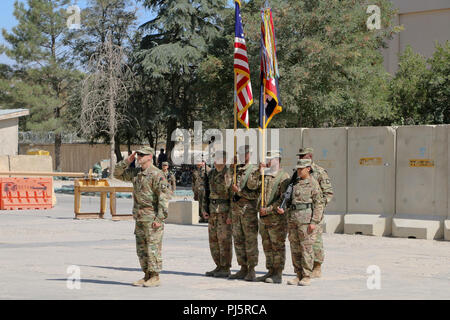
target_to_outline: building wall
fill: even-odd
[[[0,120],[0,155],[17,155],[18,151],[18,118],[11,118],[13,119]]]
[[[393,74],[398,70],[398,57],[399,53],[403,52],[407,45],[411,46],[415,52],[419,53],[427,57],[431,57],[435,49],[435,41],[439,42],[440,44],[444,44],[446,40],[450,40],[450,0],[392,0],[394,7],[399,10],[398,14],[394,19],[394,24],[404,26],[404,30],[388,42],[389,49],[383,49],[384,65],[387,71]]]

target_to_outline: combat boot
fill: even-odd
[[[244,279],[247,274],[248,270],[247,266],[242,265],[240,270],[236,273],[228,277],[232,280],[237,279]]]
[[[244,279],[246,281],[255,281],[256,279],[256,274],[254,268],[255,267],[249,267],[248,270],[247,274]]]
[[[134,286],[142,287],[145,282],[149,279],[150,279],[150,275],[149,273],[145,273],[145,274],[144,278],[141,279],[132,283],[133,287]]]
[[[218,265],[214,270],[208,271],[204,274],[209,277],[213,277],[215,272],[219,271],[220,267]]]
[[[289,280],[287,282],[288,285],[298,285],[301,279],[302,278],[300,274],[299,273],[296,277],[296,278]]]
[[[314,265],[312,273],[311,278],[320,278],[321,276],[321,264],[317,262],[314,262]]]
[[[256,278],[256,281],[259,282],[265,282],[265,280],[273,275],[273,269],[271,268],[269,268],[267,273],[264,275]]]
[[[230,269],[229,267],[221,267],[223,268],[219,268],[219,270],[215,272],[214,273],[214,277],[223,278],[228,278],[230,275],[231,274]]]
[[[275,268],[272,276],[267,278],[265,281],[267,283],[273,283],[278,284],[282,283],[282,269],[280,268]]]
[[[310,277],[304,277],[299,281],[298,285],[301,286],[309,286],[311,284],[310,279]]]
[[[150,276],[150,279],[146,281],[143,285],[145,287],[156,287],[160,285],[160,283],[159,274],[155,272],[152,272]]]

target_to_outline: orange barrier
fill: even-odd
[[[52,178],[0,178],[0,210],[20,210],[43,209],[48,209],[52,208],[52,194],[53,190],[52,183]]]

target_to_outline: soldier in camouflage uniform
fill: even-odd
[[[314,256],[313,245],[316,239],[317,235],[316,229],[323,217],[323,199],[319,184],[310,174],[312,163],[310,159],[300,159],[296,165],[298,176],[293,189],[290,206],[287,211],[289,239],[294,270],[297,275],[295,279],[288,281],[288,284],[305,286],[310,285],[310,279],[312,274],[314,262]],[[280,207],[276,210],[280,213],[285,212]]]
[[[278,149],[267,153],[267,157],[269,169],[264,171],[264,207],[261,207],[261,200],[258,205],[260,214],[259,230],[261,235],[263,247],[266,259],[266,266],[268,273],[255,279],[267,283],[282,283],[282,274],[285,264],[285,242],[287,234],[287,222],[286,215],[277,213],[277,208],[281,205],[282,199],[282,195],[289,184],[290,178],[289,174],[280,168],[281,153]],[[267,166],[260,163],[261,168]]]
[[[176,179],[174,174],[169,171],[169,163],[167,162],[162,162],[162,171],[168,182],[171,187],[171,191],[174,192],[176,189]]]
[[[202,214],[202,209],[204,205],[205,191],[204,187],[205,179],[205,175],[212,169],[208,166],[207,166],[204,160],[200,160],[200,161],[196,163],[196,167],[192,174],[192,189],[194,193],[194,200],[199,201],[199,210],[200,222],[208,222],[204,218]]]
[[[313,162],[313,148],[302,148],[297,155],[301,159],[311,159],[312,163],[312,170],[311,174],[318,182],[322,192],[324,205],[324,210],[331,201],[333,197],[333,190],[327,171]],[[324,258],[323,237],[322,239],[323,230],[323,226],[324,222],[322,220],[317,227],[317,238],[315,242],[313,247],[315,256],[314,263],[312,278],[317,278],[321,277],[321,265],[323,264]]]
[[[226,151],[219,151],[215,153],[214,168],[208,174],[210,192],[209,203],[209,215],[206,210],[208,205],[204,200],[203,216],[208,219],[208,230],[210,251],[216,266],[214,270],[206,272],[206,276],[223,277],[229,277],[232,259],[232,239],[231,216],[231,194],[232,172],[225,166],[226,156]]]
[[[162,269],[162,255],[161,257],[164,222],[168,215],[168,202],[170,198],[170,187],[166,179],[161,171],[153,165],[152,160],[155,151],[149,147],[145,147],[131,154],[128,158],[118,163],[115,168],[114,177],[124,181],[128,181],[133,183],[133,197],[134,201],[133,212],[133,217],[136,222],[135,227],[136,245],[137,253],[142,270],[145,273],[144,278],[133,283],[133,285],[138,286],[152,287],[160,285],[159,273]],[[129,165],[135,161],[136,154],[138,158],[139,168],[133,168]]]
[[[256,281],[255,267],[258,263],[258,211],[257,204],[260,193],[261,181],[258,167],[250,163],[250,156],[252,151],[249,146],[243,146],[239,148],[239,154],[241,158],[245,157],[245,164],[236,166],[236,184],[232,186],[233,195],[232,212],[232,225],[234,245],[238,263],[241,268],[236,274],[230,276],[229,279],[243,279],[247,281]]]

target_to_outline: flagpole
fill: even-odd
[[[236,72],[234,72],[234,155],[233,159],[234,167],[234,184],[236,184],[236,180],[237,180],[236,176],[237,166],[237,160],[235,164],[235,162],[237,150],[237,139],[236,135],[237,127],[237,101],[236,97],[237,93],[236,82]]]
[[[265,83],[264,79],[262,80],[264,84],[263,87],[263,102],[262,100],[263,106],[263,111],[264,109],[263,117],[263,121],[262,140],[263,138],[262,145],[262,157],[261,161],[264,161],[265,159],[265,117],[266,119],[265,107],[264,107],[266,99],[265,94]],[[264,170],[263,168],[262,175],[261,194],[261,208],[264,208]]]

